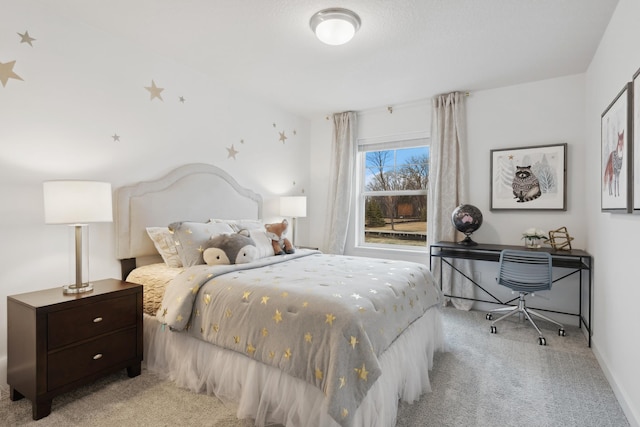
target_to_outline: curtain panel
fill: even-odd
[[[466,163],[466,121],[465,94],[457,92],[436,96],[432,101],[431,145],[431,163],[429,177],[428,224],[427,245],[441,241],[459,241],[459,235],[452,224],[451,216],[454,209],[468,200],[468,184],[465,167]],[[451,268],[444,268],[442,272],[442,289],[445,294],[472,298],[474,294],[473,284],[458,274],[451,274]],[[456,308],[470,310],[473,301],[448,297],[447,302],[451,302]],[[454,260],[454,266],[467,273],[470,271],[470,263],[465,260]],[[440,278],[440,263],[435,263],[433,273],[436,278]]]
[[[328,229],[325,239],[324,245],[326,253],[339,254],[344,254],[351,212],[352,200],[354,196],[355,169],[357,148],[356,132],[357,128],[357,114],[353,111],[333,114],[333,125],[332,148],[330,171],[330,179],[327,206],[327,215],[326,222]]]

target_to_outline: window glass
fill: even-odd
[[[410,141],[382,143],[360,146],[360,202],[358,207],[359,225],[359,244],[366,246],[392,246],[396,248],[409,247],[415,249],[419,246],[426,249],[427,217],[427,191],[429,167],[429,147],[426,139]]]

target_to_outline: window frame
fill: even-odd
[[[429,146],[429,172],[431,168],[431,157],[430,136],[424,132],[417,132],[412,134],[395,135],[373,138],[362,138],[357,140],[356,183],[355,229],[355,248],[378,249],[427,253],[426,241],[424,246],[375,243],[365,242],[365,201],[367,196],[405,196],[424,195],[427,199],[427,207],[429,202],[428,197],[428,187],[422,190],[367,191],[365,187],[366,167],[366,152],[392,150]]]

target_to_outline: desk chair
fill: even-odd
[[[492,313],[507,313],[492,322],[490,330],[492,334],[497,333],[496,323],[517,313],[527,318],[539,334],[538,343],[546,346],[546,339],[530,315],[533,315],[559,326],[559,336],[565,336],[565,331],[563,325],[525,306],[525,295],[539,291],[552,289],[552,259],[549,253],[532,251],[503,250],[500,254],[498,283],[519,293],[518,305],[491,310],[486,316],[487,320],[492,320]]]

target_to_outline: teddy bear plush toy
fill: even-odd
[[[212,238],[205,244],[203,254],[204,261],[208,265],[218,265],[241,264],[247,263],[257,259],[257,250],[255,242],[249,235],[248,230],[241,230],[237,233],[219,235]]]
[[[280,223],[265,224],[266,233],[268,237],[272,240],[272,244],[274,251],[274,255],[281,255],[285,253],[290,254],[294,253],[295,249],[292,244],[284,235],[288,229],[288,221],[285,219]]]

